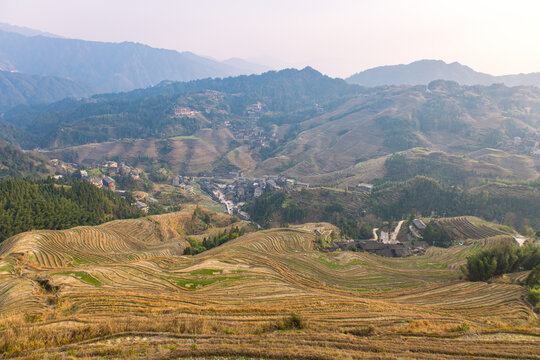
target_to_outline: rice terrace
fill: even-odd
[[[367,253],[341,252],[330,253],[317,250],[317,236],[327,236],[337,228],[327,223],[315,223],[251,232],[195,256],[183,255],[188,242],[184,239],[195,208],[190,206],[181,212],[131,220],[121,220],[94,227],[81,227],[60,231],[33,231],[17,235],[3,242],[0,248],[0,274],[1,348],[5,357],[37,358],[180,358],[188,356],[198,358],[291,358],[310,359],[359,358],[461,358],[466,359],[509,358],[532,359],[540,357],[538,318],[527,301],[524,288],[518,284],[521,276],[504,277],[488,283],[463,281],[459,269],[467,255],[479,246],[504,240],[504,235],[464,240],[466,244],[445,249],[432,247],[422,256],[403,258],[385,258]],[[468,233],[492,235],[488,230],[461,219],[446,219],[456,229]],[[221,228],[210,228],[194,236],[201,238],[234,225],[225,215],[211,213],[220,220]]]
[[[33,360],[116,359],[185,360],[540,359],[540,92],[539,1],[444,1],[172,0],[144,1],[0,0],[0,358]]]

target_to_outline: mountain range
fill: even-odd
[[[50,103],[69,97],[89,96],[92,92],[91,88],[83,83],[55,76],[49,76],[35,75],[6,71],[0,71],[0,107],[0,111],[4,111],[18,105],[30,105]]]
[[[149,46],[133,42],[112,43],[63,38],[29,29],[1,24],[0,29],[0,70],[36,75],[60,77],[81,83],[95,93],[116,92],[151,86],[163,80],[188,81],[201,78],[234,76],[242,74],[260,73],[269,69],[267,67],[235,58],[221,62],[210,58],[197,55],[193,53],[153,48]],[[77,95],[87,95],[87,90]]]
[[[153,86],[162,81],[188,81],[206,78],[222,78],[247,74],[259,74],[269,70],[266,66],[235,58],[222,61],[188,52],[154,48],[143,44],[130,42],[114,43],[70,39],[46,32],[7,24],[0,22],[0,112],[16,106],[50,103],[69,97],[78,98],[100,93],[115,93]],[[354,74],[345,80],[350,83],[368,87],[391,85],[426,85],[430,82],[438,79],[454,81],[462,85],[490,85],[494,83],[503,83],[508,86],[540,86],[540,73],[521,74],[496,76],[476,71],[457,62],[449,63],[439,60],[421,60],[405,65],[393,65],[376,67]]]
[[[535,86],[540,87],[540,73],[519,74],[499,76],[495,76],[488,74],[476,71],[469,67],[456,62],[448,64],[441,60],[421,60],[407,64],[382,66],[369,69],[355,74],[345,79],[351,83],[370,87],[374,86],[393,85],[426,85],[430,82],[438,79],[454,81],[462,85],[490,85],[496,83],[502,83],[508,86]]]

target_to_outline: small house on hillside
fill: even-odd
[[[367,193],[371,193],[373,189],[373,184],[364,183],[360,183],[357,187],[357,191]]]
[[[108,176],[105,176],[102,181],[103,181],[103,185],[107,187],[109,190],[114,191],[115,189],[115,180]]]
[[[138,210],[141,210],[145,212],[148,212],[148,208],[147,204],[143,203],[145,202],[138,201],[135,203],[135,207],[136,206]]]
[[[418,219],[414,219],[412,222],[413,226],[418,230],[421,231],[425,230],[426,226],[426,225],[422,220]]]
[[[519,237],[514,237],[514,239],[519,246],[522,246],[526,242],[528,238],[521,236],[517,236]]]

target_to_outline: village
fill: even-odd
[[[250,219],[249,214],[241,210],[242,206],[247,202],[259,197],[266,191],[291,190],[295,189],[308,188],[310,184],[300,182],[295,179],[288,178],[282,175],[268,175],[258,179],[248,179],[240,176],[235,178],[230,184],[222,180],[213,178],[201,178],[199,182],[201,190],[210,195],[212,199],[225,205],[228,213],[239,217],[240,219],[248,221]]]
[[[526,155],[530,155],[534,157],[540,157],[540,130],[535,131],[537,132],[531,133],[527,133],[524,137],[516,136],[509,140],[504,143],[502,147],[503,150],[509,151],[520,154]]]
[[[139,180],[144,170],[129,166],[122,162],[119,163],[115,161],[107,160],[93,166],[87,169],[79,169],[79,165],[74,163],[66,163],[56,159],[52,159],[51,162],[54,166],[58,166],[68,173],[75,173],[77,170],[80,174],[80,179],[90,183],[99,188],[104,188],[114,192],[120,195],[124,195],[126,191],[125,190],[117,189],[117,182],[113,177],[120,176],[127,176],[134,180]],[[142,198],[135,197],[136,201],[133,205],[143,212],[148,212],[148,204],[142,201]],[[157,201],[156,199],[149,197],[146,202],[152,203]],[[56,175],[52,176],[57,180],[61,179],[64,175]]]
[[[223,121],[223,125],[230,130],[235,140],[241,143],[249,145],[251,147],[265,147],[269,146],[271,141],[277,141],[277,134],[273,131],[266,131],[257,124],[261,116],[263,110],[264,104],[258,103],[248,105],[245,109],[245,115],[234,120],[236,121],[228,120]],[[183,106],[177,106],[173,108],[173,116],[177,118],[188,117],[193,118],[203,116],[203,113],[208,113],[216,108],[211,105],[205,105],[204,111],[195,110],[191,108]],[[203,95],[216,102],[219,95],[214,92],[208,92]]]
[[[334,241],[329,251],[347,250],[356,251],[364,251],[387,257],[401,257],[424,254],[426,250],[430,245],[422,239],[422,235],[427,225],[420,219],[413,219],[408,226],[404,226],[405,220],[399,221],[392,232],[379,229],[373,229],[373,237],[370,239],[356,239],[341,241]]]

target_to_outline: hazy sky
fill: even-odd
[[[157,47],[193,52],[222,60],[232,57],[239,57],[275,66],[300,66],[309,65],[329,75],[343,77],[374,66],[412,62],[421,59],[441,59],[447,62],[457,61],[480,71],[496,75],[524,72],[540,72],[540,47],[537,42],[540,32],[540,1],[454,0],[326,0],[196,0],[190,1],[176,0],[0,0],[0,22],[33,28],[73,38],[102,41],[134,41]]]

